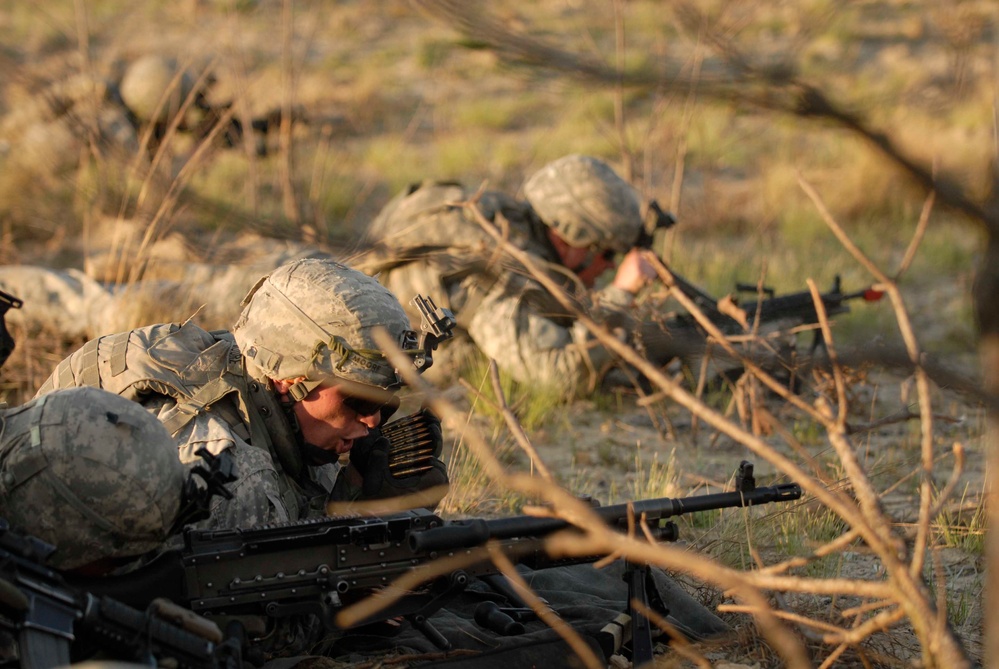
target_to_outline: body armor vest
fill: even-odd
[[[39,390],[36,396],[61,388],[80,386],[99,387],[141,404],[158,395],[174,399],[174,404],[160,413],[159,418],[173,437],[201,412],[213,411],[243,440],[270,453],[275,460],[282,483],[284,500],[291,516],[298,516],[302,492],[300,484],[304,466],[293,429],[276,398],[263,381],[248,378],[239,349],[228,331],[206,331],[189,321],[182,324],[171,323],[149,326],[93,339],[61,362]]]

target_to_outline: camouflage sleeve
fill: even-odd
[[[203,529],[249,527],[272,522],[285,522],[298,515],[290,509],[282,493],[281,478],[268,451],[252,446],[234,433],[224,421],[211,414],[202,413],[176,435],[182,460],[190,466],[201,459],[195,455],[198,449],[203,448],[214,454],[227,450],[233,458],[236,480],[226,486],[234,497],[227,500],[219,496],[213,498],[211,505],[211,517],[197,525]]]
[[[602,321],[607,320],[611,314],[625,316],[634,299],[633,295],[625,290],[618,288],[611,284],[602,289],[594,294],[594,307],[596,311],[592,314],[597,320]]]
[[[290,521],[291,517],[280,492],[279,476],[272,463],[269,454],[260,449],[245,445],[234,449],[237,479],[226,487],[233,495],[232,499],[227,500],[221,497],[214,497],[211,507],[211,516],[207,523],[208,527],[219,528],[252,527],[267,523]]]
[[[481,302],[469,322],[468,333],[485,355],[495,360],[498,365],[516,379],[524,383],[551,385],[564,388],[567,394],[576,393],[591,381],[593,375],[612,359],[612,354],[592,338],[584,326],[577,322],[567,326],[558,323],[537,310],[523,297],[523,293],[515,294],[498,285]],[[600,321],[621,310],[612,304],[613,299],[621,297],[611,294],[595,305],[593,315]]]

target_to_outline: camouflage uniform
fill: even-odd
[[[167,539],[180,510],[186,471],[176,457],[173,443],[165,429],[136,403],[95,388],[74,388],[51,393],[14,408],[0,409],[0,518],[57,547],[48,561],[51,566],[67,570],[108,558],[133,557],[156,549]]]
[[[497,251],[495,240],[479,224],[470,210],[460,204],[473,194],[454,182],[424,182],[399,193],[375,218],[367,235],[374,248],[358,265],[398,295],[424,293],[454,312],[461,332],[512,377],[524,383],[558,385],[571,394],[595,380],[593,374],[613,358],[538,281],[509,257]],[[565,209],[553,198],[543,170],[534,179],[543,195],[524,202],[492,190],[482,193],[477,205],[486,219],[512,243],[567,289],[589,315],[612,326],[624,322],[633,295],[612,285],[589,294],[575,282],[546,235],[548,227],[554,227],[567,241],[584,241],[578,246],[600,243],[603,247],[627,252],[641,227],[637,194],[606,167],[613,177],[611,198],[605,190],[591,195],[600,205],[591,207],[602,219],[591,228],[608,228],[613,234],[585,239],[581,229],[568,230],[553,223],[570,217],[544,216],[538,204],[550,205],[551,215]],[[570,156],[572,162],[605,165],[584,157]],[[574,205],[585,200],[589,193],[572,193]],[[608,217],[617,216],[621,222],[617,227],[605,225]],[[409,314],[417,324],[418,314]]]
[[[232,332],[204,330],[190,322],[155,325],[93,339],[61,363],[37,393],[78,385],[98,386],[141,403],[165,425],[178,444],[181,460],[189,465],[197,462],[196,452],[203,447],[214,455],[226,450],[234,461],[237,479],[228,486],[234,499],[213,498],[211,518],[206,527],[246,527],[322,514],[340,473],[339,462],[310,467],[303,459],[300,433],[288,407],[281,404],[269,380],[303,377],[316,382],[332,377],[388,388],[400,384],[395,370],[374,348],[370,330],[381,325],[401,341],[412,335],[403,309],[390,293],[366,275],[330,261],[307,259],[287,264],[259,281],[244,301],[245,307]]]

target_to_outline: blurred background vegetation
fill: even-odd
[[[192,257],[208,256],[219,240],[248,230],[334,249],[349,258],[367,221],[404,185],[427,178],[455,179],[515,193],[528,174],[550,160],[576,151],[610,159],[643,193],[675,211],[680,222],[662,246],[674,269],[718,295],[731,291],[736,281],[764,281],[781,292],[801,289],[809,276],[824,288],[840,273],[848,290],[870,281],[833,239],[798,183],[799,175],[814,185],[833,214],[866,252],[889,268],[898,264],[920,217],[923,195],[858,141],[839,130],[698,95],[698,77],[710,80],[717,65],[697,35],[684,28],[669,4],[651,1],[554,0],[486,3],[501,25],[608,64],[682,71],[695,82],[682,93],[673,87],[600,85],[550,69],[512,65],[440,17],[402,0],[311,1],[196,0],[132,3],[115,0],[0,1],[0,110],[6,116],[0,137],[0,262],[78,266],[103,229],[130,220],[154,241],[179,231]],[[727,28],[734,46],[777,69],[789,62],[840,103],[896,135],[907,149],[943,167],[960,166],[972,193],[988,188],[988,160],[994,155],[996,4],[982,0],[941,3],[926,0],[759,2],[715,0],[697,4],[704,16]],[[28,118],[40,98],[53,105],[52,87],[84,72],[114,87],[131,62],[152,53],[171,57],[198,77],[209,71],[215,80],[208,96],[245,121],[277,109],[294,110],[294,123],[231,148],[172,135],[155,159],[133,145],[122,148],[90,131],[82,114],[73,119],[73,142],[50,130],[34,136]],[[926,240],[902,286],[912,295],[914,317],[933,345],[949,352],[969,352],[975,347],[968,294],[982,238],[934,210]],[[844,319],[844,334],[893,336],[891,316],[861,305],[862,316]]]

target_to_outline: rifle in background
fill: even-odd
[[[742,283],[736,283],[736,294],[743,293],[763,294],[762,298],[741,305],[736,298],[728,305],[673,271],[673,277],[676,288],[694,303],[714,325],[727,335],[743,335],[759,330],[788,332],[804,326],[818,326],[819,319],[814,300],[809,290],[779,295],[771,288]],[[670,316],[660,323],[645,324],[641,330],[641,340],[651,359],[662,366],[673,359],[703,352],[706,332],[690,313],[681,313]],[[871,285],[852,292],[842,292],[841,277],[837,275],[830,290],[819,295],[828,317],[850,312],[849,302],[856,300],[874,302],[881,299],[883,292]],[[675,218],[660,208],[655,200],[648,203],[644,228],[636,244],[640,248],[651,248],[656,230],[668,230],[676,224]],[[824,344],[820,331],[816,328],[810,352],[813,353]]]
[[[776,296],[772,288],[758,288],[754,285],[739,283],[735,289],[740,292],[764,293],[768,296],[762,300],[745,303],[741,308],[747,315],[749,322],[770,323],[790,322],[791,326],[811,325],[820,323],[815,301],[809,290]],[[849,301],[860,299],[867,302],[880,301],[884,291],[877,290],[872,286],[848,293],[842,292],[841,277],[836,274],[832,289],[819,295],[827,316],[850,312]],[[816,338],[812,345],[813,350],[822,344],[820,333],[816,330]]]

